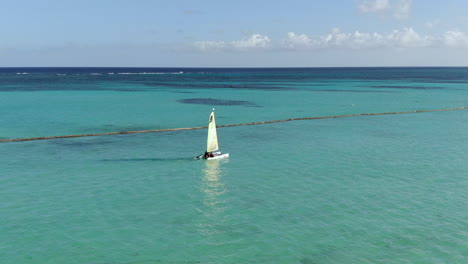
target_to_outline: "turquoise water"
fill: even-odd
[[[252,126],[221,128],[218,132],[222,151],[231,153],[229,159],[214,161],[199,161],[192,158],[204,151],[206,131],[201,130],[8,143],[1,143],[0,210],[0,263],[287,263],[465,263],[468,256],[468,166],[464,159],[468,153],[468,110],[301,121]],[[205,126],[212,106],[216,107],[218,125],[314,116],[434,109],[468,106],[468,68],[414,68],[344,69],[25,69],[2,69],[0,76],[0,138],[11,138],[179,127]],[[115,74],[119,73],[159,73],[157,74]]]

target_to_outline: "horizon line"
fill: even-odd
[[[467,66],[265,66],[267,67],[257,66],[254,67],[250,66],[202,66],[198,67],[190,66],[0,66],[0,69],[11,68],[151,68],[155,68],[192,69],[198,69],[202,68],[207,69],[296,69],[319,68],[468,68],[468,64]]]

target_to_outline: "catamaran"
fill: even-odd
[[[213,110],[209,118],[208,132],[207,141],[207,148],[205,154],[203,154],[196,157],[199,159],[205,159],[209,160],[216,159],[220,159],[229,157],[229,153],[222,154],[219,150],[216,125],[214,110],[215,110],[213,107]]]

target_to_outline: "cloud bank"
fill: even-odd
[[[287,33],[287,37],[277,41],[273,41],[267,36],[259,34],[254,34],[240,40],[227,42],[223,41],[198,41],[192,44],[198,50],[206,52],[217,51],[241,51],[264,50],[310,51],[328,49],[349,49],[353,50],[384,49],[400,49],[423,48],[468,48],[468,35],[463,32],[455,30],[451,30],[439,35],[427,35],[419,33],[411,27],[401,29],[397,29],[390,32],[362,32],[358,31],[352,32],[343,32],[337,28],[332,29],[330,33],[316,36],[291,32]]]
[[[334,48],[364,49],[371,48],[403,48],[426,47],[433,45],[434,41],[434,37],[427,35],[422,35],[418,33],[412,28],[405,28],[387,33],[370,33],[357,31],[350,33],[341,32],[339,29],[335,28],[328,34],[314,37],[303,34],[299,35],[293,32],[289,32],[287,38],[281,41],[282,47],[293,50],[315,49]]]

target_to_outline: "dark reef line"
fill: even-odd
[[[304,120],[325,119],[364,116],[390,115],[401,114],[422,113],[431,112],[446,111],[463,110],[468,109],[468,107],[460,107],[456,108],[441,109],[429,110],[421,110],[407,111],[395,112],[373,113],[365,113],[342,115],[329,116],[317,117],[311,117],[293,118],[280,120],[266,121],[246,123],[237,124],[223,125],[217,126],[218,128],[251,125],[269,124],[274,123]],[[96,136],[113,135],[126,134],[147,133],[190,130],[205,129],[208,127],[177,128],[135,131],[108,132],[108,133],[85,134],[79,135],[68,135],[45,137],[24,138],[10,139],[1,139],[0,142],[12,142],[25,141],[42,140],[57,139],[66,138],[87,137]]]

